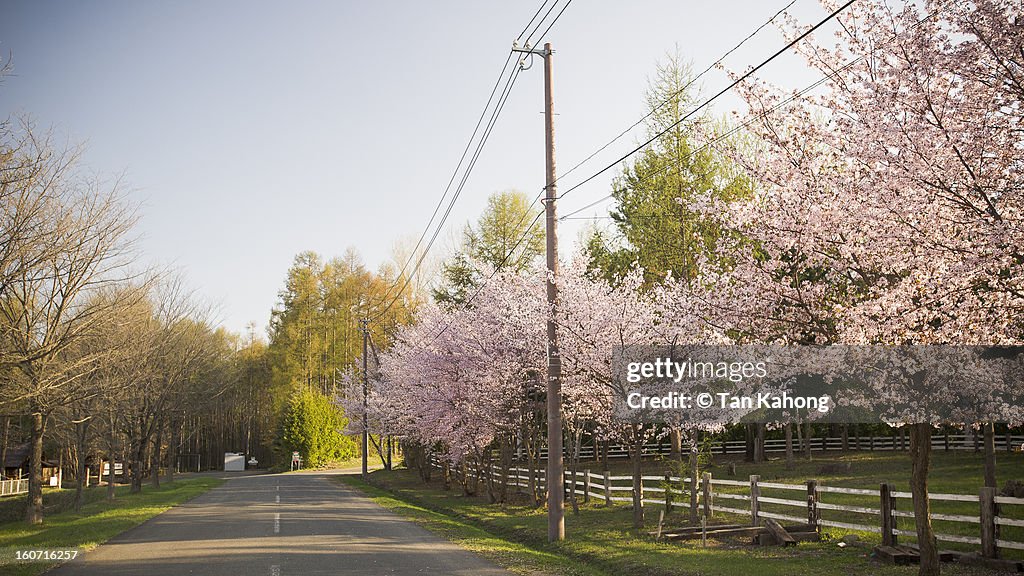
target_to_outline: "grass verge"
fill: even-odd
[[[582,505],[578,515],[567,510],[566,521],[567,540],[552,545],[546,542],[546,511],[526,505],[488,504],[486,498],[465,496],[456,490],[444,491],[438,482],[423,484],[411,470],[390,471],[377,471],[370,476],[376,487],[367,487],[357,479],[345,478],[345,482],[365,490],[380,503],[416,520],[417,515],[431,518],[438,526],[436,531],[448,536],[446,526],[459,525],[459,530],[478,529],[486,535],[472,549],[486,555],[497,554],[500,563],[519,573],[530,573],[540,568],[514,554],[500,560],[504,550],[515,547],[525,551],[527,560],[534,554],[568,563],[571,572],[554,565],[545,569],[555,573],[588,574],[626,574],[642,576],[721,575],[747,574],[772,575],[857,575],[910,576],[917,573],[917,566],[892,567],[870,559],[871,546],[864,544],[841,547],[834,540],[817,543],[801,543],[795,548],[755,547],[738,540],[709,540],[707,547],[702,547],[699,541],[674,543],[659,541],[631,527],[631,511],[625,506]],[[957,576],[993,574],[982,569],[946,564],[942,573]]]
[[[141,493],[131,494],[119,491],[114,501],[100,500],[84,505],[79,512],[69,511],[48,516],[42,525],[30,526],[21,522],[11,522],[0,524],[0,573],[16,576],[34,576],[44,572],[60,562],[18,562],[15,553],[19,550],[89,550],[117,535],[175,506],[193,498],[220,484],[222,480],[215,478],[181,479],[169,484],[165,483],[158,489],[147,487]]]
[[[611,574],[595,566],[581,565],[579,561],[560,554],[555,550],[529,546],[523,543],[491,533],[474,521],[429,509],[413,501],[375,485],[369,484],[354,476],[339,476],[334,479],[366,494],[378,504],[471,551],[515,573],[533,575],[544,574],[574,576],[592,575],[603,576]]]

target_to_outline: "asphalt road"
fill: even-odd
[[[170,510],[47,573],[54,576],[178,576],[182,575],[271,576],[330,574],[335,575],[442,575],[511,576],[508,572],[398,516],[392,514],[359,493],[328,480],[326,474],[287,474],[236,477],[190,502]]]

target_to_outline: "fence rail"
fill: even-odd
[[[909,449],[909,438],[898,435],[890,436],[848,436],[845,443],[846,450],[869,451],[903,451]],[[933,450],[969,450],[973,451],[982,449],[982,439],[980,434],[949,434],[947,435],[933,435],[931,441]],[[745,452],[747,444],[745,440],[715,441],[709,443],[709,450],[716,454],[739,454]],[[994,439],[995,449],[999,451],[1021,451],[1024,446],[1024,435],[1001,434]],[[810,439],[811,451],[840,451],[844,449],[844,442],[842,437],[815,437]],[[667,442],[646,444],[643,449],[643,455],[665,455],[671,453],[671,445]],[[580,458],[584,460],[593,460],[602,455],[602,450],[589,444],[580,447],[579,452]],[[785,439],[769,439],[764,442],[765,453],[776,453],[785,452]],[[629,458],[629,450],[626,446],[610,445],[607,450],[608,459]],[[798,453],[800,449],[798,441],[794,437],[793,450]],[[539,458],[546,459],[546,449],[541,448]],[[520,452],[519,459],[524,459],[526,455]]]
[[[0,497],[26,493],[28,492],[28,479],[13,479],[11,480],[4,480],[0,481]]]
[[[694,481],[687,477],[643,475],[640,484],[641,503],[664,506],[668,510],[696,506],[695,515],[700,512],[709,517],[717,513],[747,516],[752,526],[759,526],[764,518],[839,529],[880,534],[884,545],[896,545],[898,537],[916,538],[916,531],[899,528],[899,519],[912,527],[915,517],[913,510],[904,510],[911,493],[896,491],[890,483],[883,483],[878,490],[820,485],[815,479],[800,485],[761,481],[756,475],[745,481],[712,478],[708,472]],[[982,555],[995,559],[1000,549],[1024,550],[1024,531],[1017,530],[1014,537],[1000,537],[1000,527],[1024,528],[1024,499],[997,495],[994,488],[982,488],[978,494],[928,494],[931,500],[962,508],[973,505],[978,514],[931,512],[930,519],[944,523],[945,528],[937,528],[935,536],[938,541],[980,546]],[[609,506],[617,502],[634,502],[632,476],[614,476],[607,472],[599,474],[587,470],[580,472],[566,471],[565,490],[567,498],[574,493],[588,503],[592,498]],[[466,473],[481,479],[490,476],[493,481],[517,488],[529,488],[532,473],[534,484],[540,492],[545,489],[544,471],[512,467],[507,475],[495,466],[483,471],[470,464]],[[951,530],[957,532],[974,532],[978,536],[947,533],[954,526],[968,526]],[[768,496],[763,494],[766,489],[784,494]],[[688,498],[691,485],[696,493],[696,499]],[[858,499],[857,503],[824,500],[831,500]],[[877,506],[864,504],[866,499],[873,499]],[[432,463],[439,468],[444,466],[435,459]],[[799,498],[785,493],[800,492]],[[724,501],[731,505],[726,506],[716,502]]]

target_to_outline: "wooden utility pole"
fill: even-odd
[[[368,340],[369,336],[368,325],[369,319],[363,319],[360,321],[363,334],[363,347],[362,360],[363,368],[362,429],[362,443],[361,447],[362,457],[362,478],[364,481],[368,479],[368,463],[369,441],[367,409],[368,409]]]
[[[551,310],[547,325],[548,349],[548,382],[547,391],[548,437],[548,533],[549,541],[564,540],[564,472],[561,412],[561,365],[556,326],[553,315],[558,303],[558,290],[556,282],[558,274],[558,260],[555,169],[554,152],[552,80],[552,49],[550,43],[546,43],[543,51],[544,57],[546,168],[546,192],[545,196],[547,283],[547,302]]]
[[[563,540],[565,535],[564,524],[564,489],[565,491],[561,410],[561,365],[555,320],[552,315],[547,321],[547,345],[548,375],[546,404],[547,414],[548,457],[546,483],[548,495],[548,541]],[[552,47],[547,42],[542,50],[532,48],[528,45],[521,49],[513,45],[514,52],[536,55],[544,57],[546,179],[544,199],[546,228],[546,260],[548,275],[546,286],[547,302],[553,312],[558,306],[558,290],[555,282],[558,275],[557,222],[555,206],[556,197],[553,122],[552,71]]]

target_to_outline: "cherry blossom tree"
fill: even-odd
[[[797,46],[808,62],[827,76],[823,91],[792,94],[763,82],[743,83],[742,94],[750,107],[750,130],[764,147],[757,156],[736,155],[760,186],[750,201],[727,205],[711,200],[692,208],[720,214],[738,234],[721,247],[732,255],[726,270],[709,271],[697,285],[711,288],[699,294],[713,323],[742,337],[766,342],[882,344],[1019,344],[1024,336],[1024,242],[1022,177],[1024,74],[1024,29],[1019,4],[1006,0],[985,0],[964,4],[929,1],[895,10],[882,3],[858,3],[840,16],[840,40],[835,47],[814,39]],[[939,573],[927,495],[931,423],[911,423],[914,507],[924,575]],[[802,31],[793,20],[784,30],[793,37]]]

